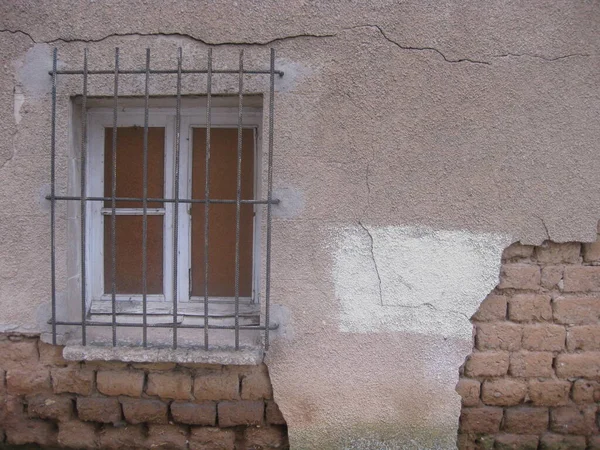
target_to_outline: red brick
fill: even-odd
[[[522,345],[525,350],[536,351],[560,351],[564,349],[565,345],[566,330],[563,326],[551,324],[536,324],[534,325],[525,325],[523,328],[523,334]]]
[[[228,427],[242,425],[261,425],[263,421],[264,411],[264,402],[260,401],[224,401],[218,403],[218,422],[220,427]]]
[[[4,425],[5,429],[7,443],[16,445],[33,444],[38,444],[41,446],[55,446],[57,443],[57,429],[55,423],[34,419],[27,419],[23,420],[13,421]]]
[[[534,247],[530,245],[524,245],[518,242],[512,244],[504,250],[502,256],[502,260],[513,260],[526,259],[531,257],[534,251]]]
[[[567,404],[571,385],[568,381],[548,380],[549,381],[530,380],[528,384],[529,393],[529,397],[533,405],[538,406],[558,406]]]
[[[558,265],[553,266],[548,266],[542,267],[541,272],[541,286],[546,289],[560,289],[560,283],[563,278],[564,272],[564,266]]]
[[[190,375],[185,373],[178,373],[171,372],[167,373],[150,373],[148,376],[148,384],[146,390],[147,395],[158,396],[164,399],[170,399],[187,400],[191,399],[192,385],[192,379]]]
[[[196,400],[234,400],[239,399],[239,378],[237,374],[233,373],[223,372],[224,373],[205,374],[196,376],[194,380],[194,396]]]
[[[600,319],[600,297],[559,297],[553,301],[554,317],[556,322],[564,324],[576,325],[579,324],[597,324]]]
[[[596,435],[598,436],[592,436],[588,438],[588,445],[587,450],[600,450],[600,435]]]
[[[505,412],[505,416],[503,428],[506,432],[514,434],[540,434],[547,430],[549,419],[549,413],[548,408],[531,407],[521,406],[522,407],[507,408]]]
[[[507,297],[499,295],[491,294],[485,298],[472,318],[474,321],[481,322],[496,321],[505,320],[507,312]]]
[[[588,351],[600,351],[600,325],[589,325],[587,326],[577,326],[569,328],[567,339],[567,349],[572,352],[577,350]]]
[[[64,366],[68,365],[69,361],[65,360],[62,355],[63,350],[65,346],[61,346],[48,344],[40,340],[38,343],[38,347],[40,363],[44,365],[51,366]]]
[[[113,396],[117,396],[122,395],[132,397],[137,397],[141,396],[144,384],[144,372],[140,371],[120,370],[101,370],[97,372],[96,379],[98,391],[106,395]]]
[[[115,398],[91,397],[79,397],[77,400],[77,412],[80,420],[104,423],[115,423],[121,421],[121,407],[118,400]]]
[[[187,428],[173,424],[164,425],[154,424],[150,424],[148,430],[148,437],[147,435],[146,445],[151,448],[185,449],[187,449]]]
[[[467,408],[463,408],[461,412],[460,423],[460,428],[462,432],[467,433],[488,433],[486,434],[498,433],[503,414],[502,408],[496,407],[487,407]]]
[[[217,428],[203,427],[198,428],[194,427],[191,431],[189,442],[189,446],[190,450],[234,450],[236,437],[234,430],[225,430]]]
[[[545,264],[568,263],[576,263],[580,262],[581,243],[576,242],[558,243],[547,241],[540,246],[535,247],[535,257],[538,262]]]
[[[249,400],[272,399],[272,388],[266,364],[261,365],[256,367],[249,373],[242,377],[241,394],[241,398],[244,400]]]
[[[0,339],[0,354],[2,357],[0,360],[0,368],[7,369],[30,368],[38,364],[39,358],[37,346],[37,341],[32,339],[25,339],[16,341],[8,339]]]
[[[174,402],[170,405],[172,417],[176,422],[185,424],[196,425],[214,426],[216,423],[216,403],[214,402],[191,403],[187,402]]]
[[[477,406],[480,401],[480,382],[476,380],[465,378],[461,378],[458,382],[456,388],[457,393],[462,397],[462,406]],[[267,419],[269,422],[269,404],[267,404]]]
[[[585,352],[578,354],[558,354],[556,361],[556,371],[558,376],[562,378],[581,377],[594,379],[595,378],[600,378],[600,352]]]
[[[471,377],[492,376],[501,376],[507,373],[509,365],[509,356],[508,352],[478,352],[471,354],[465,364],[465,371],[466,375]]]
[[[123,399],[122,403],[123,411],[126,421],[132,424],[147,423],[156,423],[161,424],[168,423],[168,405],[159,400],[145,399]]]
[[[587,403],[600,402],[600,382],[596,381],[580,379],[573,382],[573,389],[572,393],[573,399],[576,403]]]
[[[582,252],[584,261],[590,263],[600,263],[600,241],[595,241],[597,242],[583,244],[583,250]]]
[[[600,291],[600,267],[594,266],[566,266],[564,274],[564,283],[563,290],[566,292],[589,292]]]
[[[77,421],[68,421],[59,424],[58,442],[61,446],[78,449],[94,449],[98,447],[95,424]]]
[[[552,366],[553,358],[553,354],[548,352],[520,352],[510,354],[510,374],[517,377],[550,377],[555,373]]]
[[[86,396],[91,394],[94,381],[94,371],[87,369],[80,369],[75,366],[68,366],[70,367],[52,369],[51,373],[53,388],[55,393],[73,393]]]
[[[244,436],[246,443],[247,449],[269,449],[288,448],[287,433],[283,427],[248,427],[244,432]]]
[[[285,419],[278,406],[274,401],[268,401],[266,404],[266,419],[267,423],[275,425],[285,425],[286,423]],[[479,393],[479,389],[477,389],[477,396]],[[474,379],[470,381],[475,381]],[[464,398],[463,403],[464,405]],[[460,379],[459,382],[460,385]]]
[[[589,435],[597,433],[598,429],[595,422],[597,407],[594,405],[586,405],[584,406],[566,406],[555,408],[550,412],[550,429],[554,432],[562,434]]]
[[[67,421],[72,417],[73,411],[73,401],[70,397],[46,395],[36,395],[27,399],[29,417],[34,418],[48,419],[62,421]]]
[[[510,322],[493,322],[491,323],[482,323],[477,326],[476,341],[477,348],[480,350],[505,350],[512,351],[519,350],[521,346],[522,332],[521,326]]]
[[[507,379],[498,379],[496,380],[486,380],[482,385],[482,393],[481,398],[485,404],[493,406],[509,406],[516,405],[522,402],[527,393],[527,386],[525,382],[517,380]]]
[[[134,449],[144,448],[146,439],[144,433],[143,427],[139,426],[127,425],[128,426],[118,427],[104,426],[99,435],[99,448],[113,450]]]
[[[22,369],[10,370],[6,373],[6,386],[8,394],[17,395],[24,395],[33,394],[51,391],[51,384],[49,370],[37,367],[29,370]]]
[[[498,287],[500,289],[517,289],[536,290],[540,288],[541,274],[539,266],[517,263],[502,264],[500,275],[500,281]]]
[[[457,439],[458,449],[463,450],[489,450],[493,449],[494,443],[494,436],[482,435],[478,434],[466,433],[459,433]]]
[[[505,434],[501,434],[496,436],[494,449],[499,450],[537,450],[538,446],[539,440],[538,436],[532,435],[521,435]]]
[[[552,314],[551,299],[549,295],[533,294],[518,294],[509,298],[508,303],[508,315],[510,320],[517,322],[546,321],[552,320]]]
[[[540,450],[586,450],[586,439],[582,436],[567,436],[550,433],[545,433],[540,440]]]

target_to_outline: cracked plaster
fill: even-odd
[[[0,74],[0,167],[1,231],[6,238],[0,244],[0,305],[4,309],[1,329],[34,332],[48,310],[49,284],[48,207],[38,201],[48,182],[49,86],[28,76],[47,70],[47,59],[38,56],[56,45],[64,67],[78,67],[84,47],[89,47],[92,67],[111,67],[113,47],[120,46],[124,67],[142,66],[143,49],[150,46],[156,67],[172,66],[176,48],[182,45],[186,59],[203,62],[207,44],[211,44],[220,63],[234,67],[237,47],[245,45],[249,66],[264,64],[267,46],[274,46],[286,75],[277,85],[274,184],[286,202],[274,216],[272,292],[274,317],[282,325],[275,335],[267,359],[277,401],[286,417],[293,449],[453,448],[461,400],[454,392],[458,369],[473,346],[467,318],[497,274],[501,248],[513,240],[534,244],[550,237],[556,241],[594,241],[600,202],[600,164],[596,149],[600,136],[598,75],[600,39],[600,13],[597,2],[393,2],[280,2],[273,0],[243,2],[66,1],[58,2],[4,2],[0,4],[0,46],[4,51]],[[398,247],[411,229],[425,230],[422,247],[437,234],[483,237],[494,248],[485,253],[486,271],[467,304],[445,307],[422,292],[415,296],[405,284],[420,285],[403,273],[424,266],[405,259],[402,274],[389,261],[406,256]],[[342,241],[355,239],[342,261],[361,266],[359,288],[366,290],[365,304],[350,302],[366,319],[365,323],[348,314],[336,275]],[[58,143],[61,150],[70,147],[68,95],[80,93],[80,84],[73,79],[60,86]],[[65,211],[59,210],[58,260],[59,282],[66,282]],[[158,81],[150,87],[154,93],[172,92],[173,83]],[[111,80],[90,85],[90,92],[105,96]],[[233,94],[236,85],[217,79],[215,89]],[[63,180],[69,163],[61,153],[57,175]],[[133,82],[122,89],[137,96],[141,85]],[[25,95],[16,118],[14,93]],[[249,88],[264,93],[264,85],[248,80]],[[203,94],[196,84],[185,93]],[[26,60],[30,64],[25,72],[17,69]],[[449,333],[430,333],[436,327]],[[479,254],[473,246],[464,251]]]

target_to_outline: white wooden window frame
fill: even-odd
[[[110,220],[111,209],[104,208],[104,202],[87,202],[86,276],[87,280],[86,295],[91,302],[108,301],[112,299],[111,292],[104,292],[104,220]],[[91,108],[86,116],[88,121],[87,172],[87,196],[104,197],[104,150],[105,130],[113,127],[113,108]],[[180,203],[178,221],[178,303],[204,302],[203,296],[191,296],[191,203]],[[180,176],[179,199],[190,198],[192,185],[192,128],[206,128],[206,108],[181,108],[180,149]],[[176,110],[172,108],[149,108],[148,127],[165,127],[164,160],[164,187],[163,194],[165,198],[174,198],[174,171]],[[174,203],[164,203],[164,208],[148,208],[148,215],[163,215],[163,294],[147,294],[148,302],[173,302],[173,229]],[[261,158],[262,114],[259,108],[243,108],[243,128],[254,129],[254,198],[261,198]],[[252,274],[252,297],[240,297],[240,301],[246,303],[259,302],[259,277],[261,208],[254,204]],[[237,128],[238,108],[212,107],[211,112],[211,128]],[[144,108],[124,108],[119,110],[117,127],[144,126]],[[141,294],[116,294],[116,301],[143,301]],[[117,208],[117,215],[141,215],[141,208]],[[210,297],[209,302],[231,303],[235,300],[231,297]]]

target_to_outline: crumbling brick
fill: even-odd
[[[0,360],[0,368],[7,370],[12,369],[26,368],[30,369],[38,364],[39,358],[37,345],[37,341],[33,339],[25,339],[17,341],[6,339],[0,339],[0,354],[2,357]]]
[[[461,396],[463,406],[477,406],[480,401],[480,382],[476,380],[465,378],[461,378],[458,382],[456,388],[457,393]],[[267,421],[269,421],[269,404],[267,404]],[[278,406],[273,403],[273,405]]]
[[[477,312],[473,315],[472,320],[479,322],[484,322],[505,320],[507,312],[507,296],[491,294],[484,299]]]
[[[234,430],[225,430],[217,428],[205,427],[192,427],[189,440],[189,446],[190,450],[234,450],[236,437]]]
[[[539,437],[534,435],[499,434],[495,438],[495,443],[494,450],[537,450],[539,441]]]
[[[539,263],[546,264],[569,263],[574,264],[580,262],[581,244],[576,242],[558,243],[548,241],[540,246],[535,247],[535,257]]]
[[[531,257],[534,252],[534,246],[528,245],[524,245],[519,242],[516,242],[507,247],[503,252],[502,256],[502,260],[512,260],[527,259]]]
[[[589,325],[585,326],[576,326],[569,328],[567,336],[567,349],[571,352],[580,350],[583,351],[600,351],[600,325]]]
[[[492,322],[490,323],[482,323],[477,326],[476,345],[479,350],[505,350],[512,351],[519,350],[521,346],[522,333],[522,329],[521,325],[508,322]]]
[[[552,320],[552,314],[551,299],[549,295],[535,294],[518,294],[509,298],[508,303],[508,316],[510,320],[517,322],[548,321]]]
[[[59,422],[58,442],[60,446],[77,449],[94,449],[98,447],[95,424],[86,422],[75,421]]]
[[[264,401],[223,401],[218,403],[218,422],[220,427],[229,427],[241,425],[260,425],[263,423],[264,409]]]
[[[65,360],[62,355],[63,350],[65,346],[54,345],[48,344],[40,340],[38,342],[39,360],[42,365],[57,367],[58,366],[64,366],[68,365],[69,361]]]
[[[586,450],[586,440],[584,436],[568,436],[549,433],[545,433],[540,440],[540,450]]]
[[[504,378],[506,379],[486,380],[482,385],[482,393],[481,398],[485,404],[493,406],[509,406],[516,405],[522,402],[527,393],[527,387],[526,383],[522,381]]]
[[[512,434],[527,434],[531,435],[540,434],[547,430],[549,421],[549,412],[548,408],[540,407],[535,407],[519,406],[521,407],[510,408],[506,408],[503,429],[505,431]]]
[[[583,352],[585,353],[573,354],[559,354],[556,359],[556,371],[558,376],[562,378],[579,377],[594,379],[600,378],[600,352]]]
[[[536,380],[529,380],[528,385],[529,397],[533,405],[538,406],[558,406],[567,404],[571,387],[571,383],[567,381],[553,380],[542,381]]]
[[[120,450],[134,448],[145,448],[146,439],[142,425],[135,426],[129,425],[116,427],[112,426],[104,426],[99,435],[99,449]]]
[[[539,266],[517,263],[508,263],[502,265],[500,273],[500,281],[498,287],[500,289],[513,289],[538,290],[540,286],[541,276],[541,272]]]
[[[123,411],[126,421],[132,424],[149,423],[154,423],[161,424],[168,423],[168,408],[167,404],[159,400],[145,399],[123,399],[122,403]]]
[[[522,345],[525,350],[534,351],[562,351],[565,346],[566,331],[564,326],[549,324],[536,324],[532,325],[525,325],[523,328],[523,334]]]
[[[579,379],[574,382],[573,385],[572,395],[573,399],[576,403],[587,403],[600,402],[600,382],[591,380]]]
[[[242,377],[241,394],[241,398],[244,400],[249,400],[272,399],[272,389],[266,365],[263,364],[257,367],[256,367],[249,373]]]
[[[503,409],[499,407],[484,406],[486,407],[467,408],[463,408],[460,417],[460,428],[463,433],[477,433],[488,434],[497,433],[499,430],[503,415]]]
[[[94,422],[107,423],[115,423],[121,421],[121,406],[117,398],[91,397],[78,397],[76,402],[78,415],[81,420]]]
[[[50,395],[37,395],[28,398],[27,400],[29,417],[34,418],[48,419],[60,421],[67,421],[73,416],[73,401],[70,397]]]
[[[210,402],[193,403],[187,402],[174,402],[170,405],[172,417],[176,422],[191,425],[196,425],[215,426],[216,422],[216,402]]]
[[[510,354],[510,374],[517,377],[550,377],[555,373],[552,366],[553,360],[553,354],[549,352],[520,352]]]
[[[541,272],[541,283],[542,287],[549,290],[554,289],[560,289],[560,283],[563,278],[564,272],[564,266],[560,265],[555,266],[548,266],[542,267]]]
[[[101,370],[97,372],[96,379],[98,392],[110,396],[117,396],[122,395],[132,397],[137,397],[141,396],[144,384],[144,372],[135,370]]]
[[[191,398],[192,388],[192,379],[190,375],[186,373],[177,373],[169,372],[167,373],[150,373],[148,376],[148,384],[146,390],[147,395],[157,396],[164,399],[188,400]]]
[[[509,352],[503,352],[495,351],[493,352],[477,352],[472,354],[466,362],[465,367],[465,374],[470,377],[493,376],[502,376],[507,373],[509,365]]]
[[[553,302],[553,310],[555,321],[562,324],[573,325],[597,324],[600,320],[600,297],[575,297],[569,296],[556,298]]]
[[[596,415],[597,409],[596,405],[587,405],[583,406],[563,406],[552,409],[550,413],[550,427],[553,432],[562,434],[591,435],[597,433],[598,429],[596,425]]]
[[[16,445],[35,444],[42,446],[55,446],[57,443],[57,428],[55,424],[51,422],[34,419],[24,419],[22,420],[17,420],[4,424],[7,443]]]
[[[178,425],[172,424],[163,425],[159,424],[150,424],[148,427],[148,435],[146,441],[147,447],[152,448],[186,449],[188,440],[186,428]]]
[[[239,378],[237,374],[224,372],[222,373],[216,373],[197,375],[194,380],[194,390],[193,394],[196,400],[202,401],[219,400],[234,400],[239,399]]]
[[[250,450],[275,449],[287,447],[288,444],[285,429],[282,427],[271,426],[273,427],[249,427],[245,429],[244,433],[247,449]]]
[[[594,266],[566,266],[564,274],[564,285],[563,290],[566,292],[589,292],[600,291],[600,267]]]
[[[67,366],[69,367],[52,369],[51,372],[52,381],[54,392],[58,394],[63,393],[73,393],[85,396],[91,395],[94,381],[94,371],[87,369],[81,369],[75,366]]]
[[[50,373],[47,369],[40,367],[35,367],[29,370],[23,369],[9,370],[6,374],[6,386],[8,394],[17,395],[26,395],[47,392],[51,391]]]
[[[275,425],[285,425],[286,423],[285,419],[277,404],[273,401],[267,401],[266,406],[266,419],[267,423]],[[479,395],[479,387],[477,390],[477,398]],[[470,381],[475,381],[474,379]],[[464,397],[463,400],[464,403]]]

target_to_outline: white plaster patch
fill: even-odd
[[[456,230],[436,230],[425,227],[372,227],[359,224],[355,227],[345,228],[338,233],[336,249],[334,253],[334,273],[335,293],[341,307],[339,327],[341,331],[363,333],[393,331],[402,331],[471,339],[472,328],[469,319],[483,300],[498,282],[502,250],[512,242],[510,236],[487,233],[478,233]]]
[[[15,123],[18,125],[21,121],[22,117],[21,113],[21,109],[25,101],[25,97],[23,93],[19,91],[15,90],[14,95],[14,113]]]

